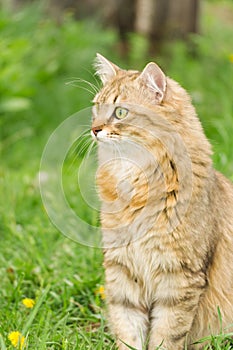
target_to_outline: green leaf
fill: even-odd
[[[4,101],[0,103],[0,112],[17,112],[26,110],[30,109],[30,108],[32,104],[30,99],[21,97],[13,97],[8,99],[2,100]]]

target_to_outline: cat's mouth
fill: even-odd
[[[101,141],[105,141],[107,142],[111,140],[118,140],[120,139],[120,135],[118,133],[107,130],[101,126],[97,126],[99,127],[93,127],[91,131],[91,135],[94,140]]]

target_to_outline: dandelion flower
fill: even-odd
[[[105,289],[103,285],[101,285],[96,291],[95,293],[98,295],[100,295],[101,299],[103,299],[103,301],[106,297],[105,293]]]
[[[23,305],[27,308],[33,308],[35,304],[35,300],[28,298],[26,298],[22,300]]]
[[[230,54],[229,56],[229,60],[232,64],[233,62],[233,54]]]
[[[24,347],[25,341],[25,337],[18,331],[14,331],[10,333],[9,332],[8,338],[13,346],[16,348],[20,345],[20,350],[22,350]]]

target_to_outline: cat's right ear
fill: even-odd
[[[117,73],[117,72],[120,68],[111,62],[101,55],[102,54],[97,53],[96,58],[94,64],[95,70],[96,68],[96,73],[100,78],[103,84],[104,84],[113,78]]]
[[[156,102],[161,103],[164,97],[164,96],[166,89],[166,77],[165,75],[158,65],[152,62],[146,65],[142,72],[137,79],[147,86],[154,94]]]

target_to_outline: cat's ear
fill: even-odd
[[[96,58],[94,64],[95,70],[96,68],[96,73],[100,78],[103,84],[104,84],[113,78],[117,73],[117,72],[120,68],[118,67],[114,64],[101,55],[102,54],[97,53]]]
[[[159,103],[163,100],[166,89],[166,77],[162,70],[160,69],[158,65],[152,62],[147,64],[140,75],[137,79],[141,81],[148,87],[153,91],[155,92],[155,97],[157,102]]]

